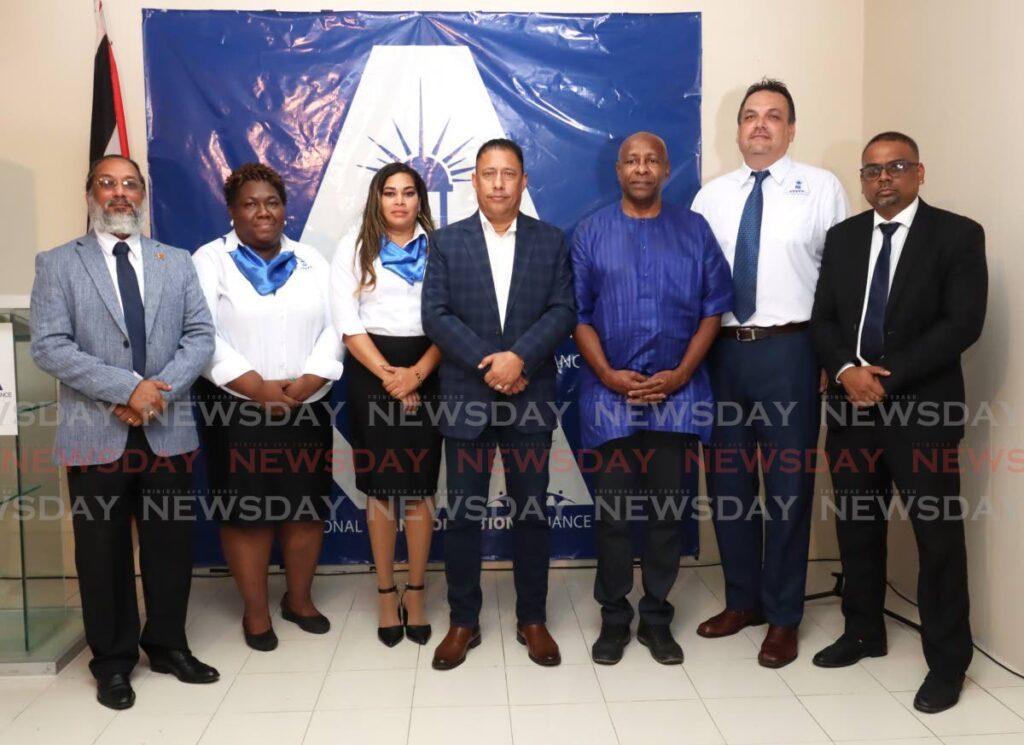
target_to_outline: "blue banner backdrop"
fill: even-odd
[[[441,225],[466,217],[477,208],[469,179],[477,147],[491,137],[508,136],[523,146],[529,183],[522,210],[571,232],[581,218],[619,196],[614,164],[620,139],[639,128],[654,131],[666,140],[673,164],[665,198],[688,204],[700,184],[700,13],[572,15],[497,13],[305,13],[143,10],[143,23],[152,226],[156,239],[192,250],[229,229],[221,184],[234,167],[254,159],[277,169],[288,187],[287,235],[318,247],[329,258],[340,238],[358,221],[372,172],[393,159],[409,162],[426,177],[434,213]],[[560,397],[570,405],[555,438],[549,499],[553,558],[593,558],[593,508],[586,482],[592,464],[577,450],[576,371],[581,361],[570,339],[557,352]],[[370,554],[363,516],[364,497],[355,489],[353,472],[343,459],[335,464],[335,514],[325,531],[324,563],[368,563]],[[491,560],[510,557],[507,511],[500,474],[491,486],[495,517],[485,525],[484,555]],[[198,565],[223,564],[214,524],[200,522],[195,558]],[[441,497],[432,556],[440,558],[445,514]],[[687,520],[685,552],[697,554],[696,523]],[[340,452],[348,448],[342,413],[335,443]],[[334,402],[344,403],[345,380],[335,386]]]

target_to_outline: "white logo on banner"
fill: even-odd
[[[435,221],[440,227],[470,216],[478,207],[470,179],[477,148],[486,140],[506,136],[469,49],[462,46],[379,46],[372,49],[300,240],[314,246],[330,259],[340,239],[360,222],[370,181],[380,167],[396,160],[408,163],[424,176]],[[549,503],[592,504],[589,493],[569,448],[561,426],[553,437],[553,448],[564,455],[552,459]],[[358,507],[365,508],[366,496],[356,488],[350,444],[335,430],[335,448],[340,457],[335,462],[334,479]],[[496,460],[491,486],[490,503],[502,501],[506,486],[500,462]],[[523,196],[521,211],[531,216],[538,216],[528,191]],[[438,490],[438,505],[444,504],[445,474],[443,467]]]

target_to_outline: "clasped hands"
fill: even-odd
[[[664,370],[648,376],[632,370],[612,370],[601,377],[602,385],[626,397],[630,403],[643,404],[656,403],[662,401],[688,383],[691,376],[687,371],[678,369]]]
[[[265,379],[261,380],[249,396],[252,400],[262,405],[267,411],[285,411],[293,409],[299,406],[311,395],[321,388],[327,382],[324,378],[311,374],[304,374],[296,378],[285,380]]]
[[[491,353],[484,357],[478,365],[478,369],[488,368],[483,380],[493,389],[503,394],[511,396],[521,393],[528,385],[529,381],[523,374],[524,360],[516,353],[509,351]]]
[[[886,392],[880,381],[880,377],[887,377],[891,375],[890,371],[880,366],[871,365],[869,366],[852,366],[843,371],[838,378],[844,389],[848,401],[858,407],[867,407],[874,406],[885,398]]]
[[[170,392],[173,388],[168,384],[157,379],[146,379],[139,382],[130,397],[126,405],[116,404],[111,412],[122,422],[133,427],[141,426],[163,413],[167,404],[160,392]]]
[[[382,363],[380,366],[382,373],[381,381],[387,393],[401,402],[406,413],[414,413],[419,407],[421,403],[421,398],[418,391],[421,381],[411,367],[397,367]]]

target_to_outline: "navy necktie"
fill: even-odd
[[[868,293],[868,301],[861,332],[860,353],[863,359],[874,365],[884,354],[884,327],[886,308],[888,300],[891,251],[891,237],[899,227],[899,223],[881,223],[878,227],[883,236],[882,246],[874,268]]]
[[[145,376],[146,352],[145,311],[136,273],[128,258],[129,248],[127,243],[120,241],[113,247],[113,253],[116,258],[116,271],[123,312],[132,352],[132,368],[140,375]]]
[[[734,299],[734,314],[741,324],[745,322],[754,314],[756,308],[758,262],[763,202],[762,183],[770,175],[768,170],[753,173],[754,183],[743,209],[736,242],[733,269]]]

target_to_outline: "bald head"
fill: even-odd
[[[641,131],[628,136],[623,142],[619,149],[618,158],[620,162],[624,161],[628,152],[632,149],[654,150],[659,153],[662,160],[667,164],[668,158],[667,146],[662,138],[650,132]]]
[[[624,140],[620,148],[616,171],[622,193],[623,210],[629,215],[639,217],[655,216],[660,212],[662,187],[669,174],[669,164],[667,148],[663,139],[653,133],[641,131],[631,135]]]

